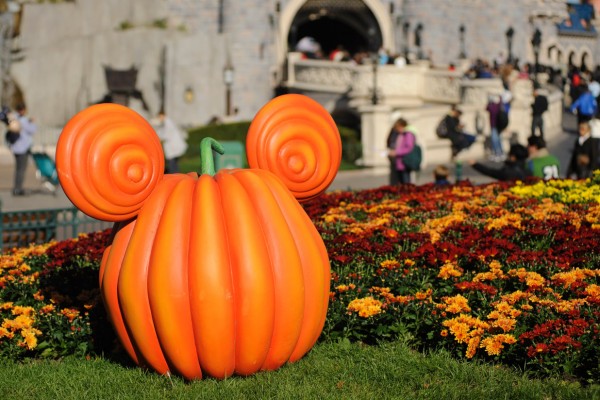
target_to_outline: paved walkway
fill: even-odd
[[[72,204],[60,188],[53,194],[44,187],[41,181],[36,178],[35,172],[36,168],[31,158],[28,168],[25,185],[28,196],[13,197],[11,193],[14,169],[14,162],[12,156],[6,151],[1,151],[0,156],[0,190],[1,210],[6,211],[61,208],[72,207]],[[389,180],[389,168],[372,168],[363,170],[349,171],[340,171],[328,190],[358,190],[376,188],[388,184]],[[565,112],[563,123],[564,131],[555,135],[555,139],[548,145],[550,151],[560,159],[563,177],[574,143],[575,137],[575,117]],[[475,184],[488,183],[491,179],[480,174],[464,163],[462,174],[463,179],[468,179]],[[434,164],[415,175],[417,185],[433,182],[433,172]],[[453,166],[448,163],[447,166],[453,170]],[[450,181],[454,181],[453,176]]]

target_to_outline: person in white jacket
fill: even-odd
[[[179,158],[187,151],[187,134],[177,127],[174,121],[167,116],[164,111],[160,111],[158,114],[155,128],[158,136],[162,143],[165,160],[165,173],[175,173],[179,172]]]

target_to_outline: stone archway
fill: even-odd
[[[284,63],[286,55],[289,50],[288,41],[293,26],[306,21],[304,28],[308,31],[312,29],[328,29],[328,24],[341,29],[359,39],[363,39],[370,51],[373,47],[381,46],[395,53],[395,46],[394,35],[391,18],[385,5],[379,0],[290,0],[280,13],[279,19],[277,61],[280,66]],[[364,11],[370,15],[363,15],[363,20],[371,18],[373,26],[365,28],[365,26],[357,26],[357,18],[353,18],[352,12],[331,12],[349,8],[353,4],[357,7],[364,6]],[[329,40],[323,47],[331,47]],[[375,30],[365,34],[365,29]]]

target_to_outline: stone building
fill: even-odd
[[[450,63],[463,67],[476,58],[491,60],[511,57],[523,63],[534,63],[536,55],[531,41],[537,29],[540,33],[538,63],[564,69],[571,65],[592,69],[600,62],[600,50],[593,11],[600,1],[534,0],[146,0],[72,0],[58,1],[0,0],[2,72],[3,78],[0,94],[6,103],[22,97],[31,112],[42,125],[60,127],[79,110],[111,95],[106,78],[112,72],[130,72],[124,93],[115,93],[121,101],[150,117],[162,108],[182,125],[204,124],[214,117],[225,117],[237,110],[236,118],[249,119],[278,91],[296,91],[311,94],[331,110],[350,90],[354,90],[354,98],[343,104],[360,115],[359,105],[368,103],[379,83],[367,88],[378,75],[368,67],[330,70],[330,76],[319,72],[320,64],[315,68],[293,70],[299,54],[291,52],[303,37],[314,37],[325,54],[340,45],[352,52],[365,51],[371,54],[383,48],[391,54],[405,55],[416,65],[424,64],[445,71]],[[408,78],[404,87],[380,87],[388,93],[379,100],[383,103],[391,102],[391,113],[440,99],[443,105],[462,100],[444,92],[430,99],[424,93],[401,97],[405,88],[423,92],[425,86],[413,87],[416,79]],[[328,82],[350,78],[350,89],[322,90]],[[321,76],[310,86],[297,78],[311,74]],[[458,74],[444,80],[453,91]],[[443,84],[435,90],[445,91]]]

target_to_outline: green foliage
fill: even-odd
[[[161,18],[163,19],[157,19],[153,21],[152,22],[151,26],[160,29],[166,29],[168,26],[168,22],[166,18]]]
[[[362,145],[360,141],[359,134],[358,132],[352,129],[345,127],[340,126],[338,129],[339,130],[342,143],[342,160],[350,164],[354,164],[358,159],[362,157]]]
[[[179,166],[182,172],[200,172],[200,142],[207,137],[211,137],[219,142],[228,141],[237,141],[245,144],[247,133],[251,122],[246,121],[228,124],[212,124],[192,129],[188,131],[188,148],[186,154],[180,158]],[[244,153],[244,163],[247,164]]]
[[[85,235],[73,240],[16,250],[3,254],[0,269],[0,357],[18,360],[31,357],[42,358],[55,358],[71,355],[85,356],[93,352],[99,353],[112,351],[115,346],[115,336],[107,320],[98,288],[98,274],[101,256],[107,242],[110,230],[89,235]]]
[[[118,27],[119,29],[125,31],[123,30],[128,30],[133,28],[135,26],[130,21],[126,20],[125,20],[121,22]]]
[[[456,361],[448,353],[440,352],[425,354],[418,353],[399,343],[391,343],[373,346],[340,341],[334,343],[318,344],[307,356],[295,363],[286,365],[277,371],[259,373],[249,377],[233,377],[222,381],[208,379],[188,383],[179,378],[162,376],[139,368],[131,368],[131,364],[111,362],[101,358],[84,359],[71,357],[58,361],[31,361],[19,363],[10,360],[0,364],[0,398],[4,399],[77,400],[90,398],[101,399],[344,399],[452,399],[479,400],[500,399],[563,400],[596,399],[600,394],[598,386],[582,387],[578,384],[552,379],[536,380],[507,369],[482,364]]]
[[[238,141],[245,145],[247,133],[250,126],[250,121],[245,121],[227,124],[212,124],[188,130],[188,149],[186,153],[180,160],[179,166],[182,172],[189,172],[193,171],[198,172],[200,168],[200,141],[206,137],[211,137],[219,141]],[[362,146],[357,132],[349,128],[343,127],[338,127],[342,143],[342,164],[340,169],[351,169],[356,168],[355,164],[356,160],[362,157]]]

